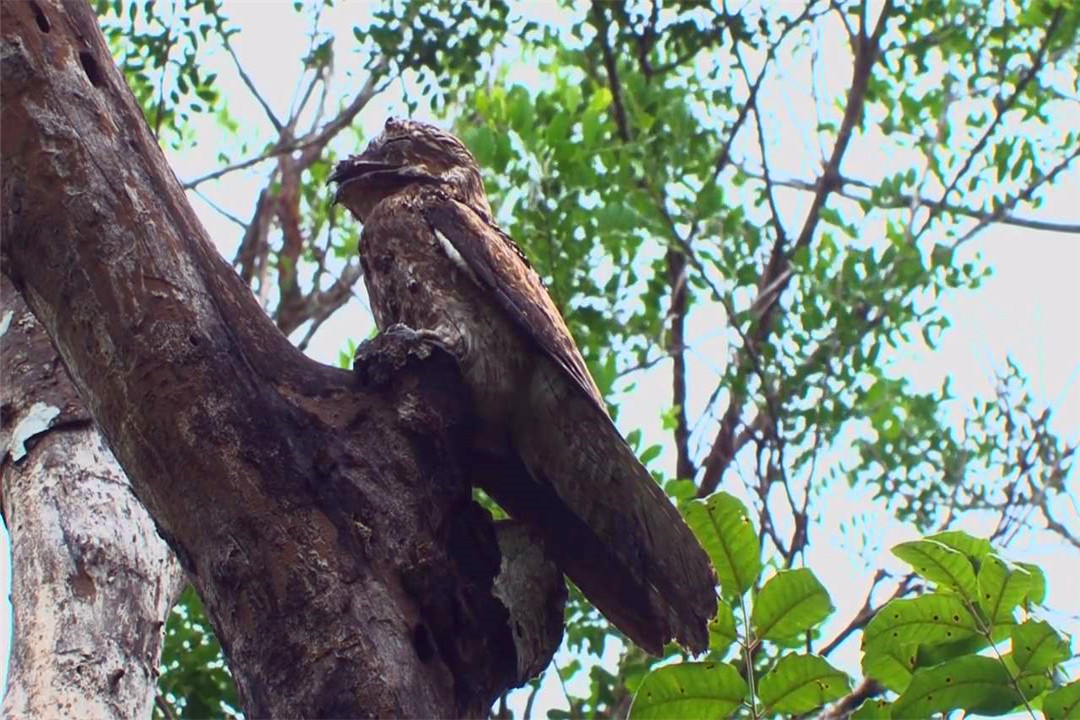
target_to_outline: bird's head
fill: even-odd
[[[445,186],[456,198],[490,214],[479,169],[473,156],[461,141],[451,134],[431,125],[406,119],[390,118],[379,136],[372,140],[362,154],[352,156],[338,163],[329,181],[339,183],[334,200],[343,204],[363,222],[374,206],[383,199],[418,184],[435,184]]]

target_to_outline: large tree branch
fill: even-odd
[[[6,717],[48,717],[60,712],[120,720],[134,715],[149,716],[156,692],[157,668],[166,616],[187,579],[145,510],[131,494],[128,481],[78,397],[46,334],[6,277],[0,276],[0,473],[3,488],[2,513],[11,539],[12,571],[13,648],[3,710]]]
[[[539,579],[509,586],[507,575],[526,554],[501,550],[490,518],[475,505],[460,468],[474,465],[465,453],[466,394],[453,360],[438,351],[391,337],[367,348],[361,383],[354,375],[310,362],[275,329],[242,281],[215,252],[108,53],[92,10],[82,2],[0,3],[2,229],[0,261],[55,344],[80,394],[151,516],[199,590],[232,669],[246,714],[253,716],[456,716],[480,714],[501,691],[524,680],[558,645],[546,607],[560,599],[554,569],[533,554],[526,564]],[[533,588],[521,608],[510,597],[517,586]]]

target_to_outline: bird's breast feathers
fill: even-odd
[[[373,312],[380,330],[399,322],[412,328],[434,331],[457,358],[468,383],[473,390],[480,420],[492,423],[506,422],[508,405],[531,367],[533,359],[525,337],[504,313],[463,256],[443,232],[430,226],[423,214],[425,205],[439,200],[438,196],[420,199],[410,193],[385,199],[375,208],[364,227],[360,248],[365,280]]]

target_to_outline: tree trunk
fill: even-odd
[[[155,697],[158,664],[166,616],[185,581],[181,568],[156,531],[150,517],[130,492],[128,481],[84,409],[46,335],[5,277],[0,279],[0,431],[3,515],[11,537],[14,642],[3,712],[6,718],[56,716],[108,718],[149,717]]]
[[[501,555],[491,517],[471,500],[465,437],[470,423],[466,391],[452,358],[412,339],[390,336],[364,348],[361,377],[312,362],[296,350],[265,316],[248,289],[213,249],[111,59],[91,9],[81,2],[48,2],[0,3],[0,173],[2,177],[0,262],[57,347],[73,383],[162,534],[195,584],[229,660],[245,712],[250,717],[442,717],[485,714],[493,698],[552,656],[561,635],[562,580],[554,566],[537,552]]]

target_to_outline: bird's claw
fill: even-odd
[[[433,348],[441,350],[451,356],[444,338],[436,331],[424,328],[414,329],[404,324],[396,323],[389,326],[373,338],[364,342],[358,347],[354,356],[353,370],[362,384],[381,385],[387,381],[393,369],[403,367],[409,357],[422,359],[430,356]]]
[[[381,334],[398,338],[406,342],[429,342],[440,346],[445,345],[437,332],[426,328],[414,329],[402,323],[396,323],[387,327]]]

